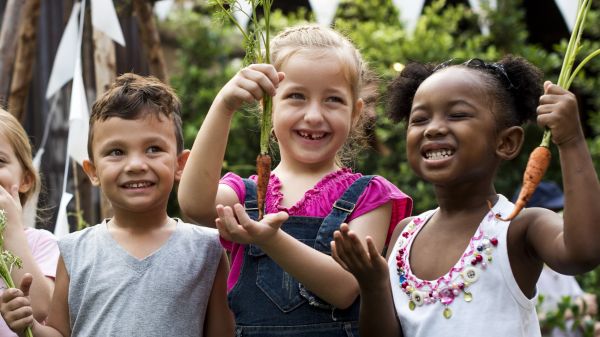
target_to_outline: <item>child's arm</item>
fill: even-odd
[[[266,64],[255,64],[247,67],[238,72],[220,91],[216,97],[197,135],[183,173],[178,192],[178,199],[182,211],[194,221],[207,226],[214,227],[214,220],[217,216],[215,209],[216,204],[232,205],[239,201],[234,191],[226,186],[219,186],[222,165],[226,148],[230,125],[234,112],[245,102],[252,102],[262,99],[265,93],[273,96],[279,83],[283,78],[283,73],[278,73],[272,65]]]
[[[251,243],[256,244],[280,266],[308,289],[324,300],[337,308],[344,309],[350,306],[357,298],[359,291],[358,283],[354,277],[346,271],[330,256],[320,252],[302,243],[283,231],[279,230],[280,226],[287,218],[287,213],[266,214],[261,222],[256,222],[249,218],[242,205],[236,204],[233,208],[229,207],[217,206],[218,219],[217,226],[222,237],[228,240],[244,244]],[[364,238],[368,235],[372,237],[373,242],[380,251],[383,247],[391,215],[391,201],[372,211],[352,220],[349,225],[359,238]]]
[[[390,289],[389,272],[386,261],[377,250],[371,237],[366,237],[367,249],[366,251],[356,234],[349,230],[348,224],[342,224],[339,231],[334,232],[334,242],[332,242],[332,256],[343,268],[353,274],[359,283],[361,297],[359,323],[360,335],[364,337],[374,336],[379,337],[393,337],[402,336],[400,325],[396,317],[392,294]],[[402,223],[397,226],[395,233],[397,238],[397,229],[403,227]]]
[[[208,304],[204,325],[204,335],[208,337],[225,337],[234,335],[234,326],[235,324],[233,315],[229,309],[227,299],[227,293],[226,284],[229,267],[227,256],[223,251],[219,264],[216,275],[214,280],[212,289]]]
[[[53,281],[45,276],[36,262],[31,250],[24,230],[24,226],[22,220],[22,209],[19,197],[18,186],[14,185],[11,189],[10,194],[0,185],[0,209],[5,210],[7,220],[7,224],[4,234],[4,248],[20,258],[22,262],[22,268],[13,268],[11,275],[16,285],[21,283],[25,274],[31,274],[34,280],[29,291],[29,295],[34,318],[39,321],[46,320],[54,286]]]
[[[544,85],[545,93],[540,99],[538,110],[538,124],[552,130],[552,140],[558,147],[564,187],[564,230],[559,216],[553,214],[534,217],[527,231],[527,240],[534,248],[537,255],[553,269],[562,273],[574,274],[589,271],[600,263],[600,246],[597,241],[600,236],[600,208],[597,203],[600,198],[600,186],[580,123],[576,99],[573,94],[547,81]]]
[[[59,258],[55,288],[46,326],[33,319],[32,311],[28,295],[31,282],[30,274],[25,279],[20,289],[7,289],[3,294],[1,299],[0,310],[8,326],[21,337],[24,337],[24,331],[27,326],[31,326],[34,337],[70,337],[70,329],[67,299],[69,283],[69,279],[62,258]]]

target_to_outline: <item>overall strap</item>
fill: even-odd
[[[361,177],[355,181],[333,205],[332,209],[328,216],[324,219],[322,224],[318,231],[314,248],[324,253],[331,254],[331,250],[330,243],[333,239],[333,232],[339,228],[339,227],[353,211],[359,198],[362,194],[370,182],[375,177],[372,175],[367,175]]]
[[[252,180],[244,177],[243,182],[244,182],[246,191],[245,196],[245,201],[244,205],[246,213],[248,214],[251,219],[256,220],[258,219],[258,215],[257,192],[257,187],[256,183]]]

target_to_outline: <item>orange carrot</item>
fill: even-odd
[[[257,201],[259,213],[259,220],[263,219],[264,211],[264,206],[266,193],[271,171],[271,157],[267,154],[259,154],[256,161],[257,163]]]
[[[523,177],[523,184],[513,211],[507,218],[501,218],[497,215],[498,218],[504,221],[508,221],[511,220],[518,215],[520,211],[524,208],[542,179],[549,165],[551,157],[551,152],[547,146],[539,146],[531,152]]]

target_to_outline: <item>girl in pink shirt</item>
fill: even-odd
[[[382,251],[398,221],[411,214],[412,200],[384,178],[355,173],[341,164],[342,149],[356,144],[364,115],[363,102],[360,96],[362,77],[365,68],[359,53],[349,40],[331,29],[311,25],[287,29],[271,41],[271,64],[254,64],[243,69],[227,83],[214,100],[194,143],[179,188],[179,202],[184,213],[199,223],[218,227],[225,247],[232,251],[232,267],[228,282],[230,306],[235,315],[238,334],[245,336],[345,336],[349,333],[357,333],[358,309],[358,283],[331,258],[330,242],[334,231],[344,222],[360,233],[374,237],[378,249]],[[260,100],[265,95],[273,95],[273,132],[279,147],[280,161],[272,172],[267,191],[263,220],[257,223],[256,176],[244,179],[232,172],[219,179],[232,116],[242,103]]]
[[[18,121],[7,111],[0,109],[0,209],[5,212],[7,223],[4,233],[4,248],[22,259],[22,268],[13,268],[11,275],[16,285],[20,285],[23,292],[28,293],[35,319],[39,321],[45,321],[54,287],[54,280],[59,253],[55,237],[48,231],[24,227],[22,207],[40,187],[40,178],[32,162],[31,148],[27,134]],[[16,336],[8,327],[3,318],[0,322],[0,336],[7,337]],[[0,294],[4,293],[6,286],[0,279]],[[0,308],[4,315],[4,301]]]

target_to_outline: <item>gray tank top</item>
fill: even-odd
[[[202,336],[207,305],[222,250],[216,230],[188,224],[178,220],[176,230],[162,247],[146,258],[140,260],[128,254],[110,235],[104,222],[95,226],[67,235],[59,241],[60,252],[70,279],[68,296],[71,336],[115,336],[158,336]]]

